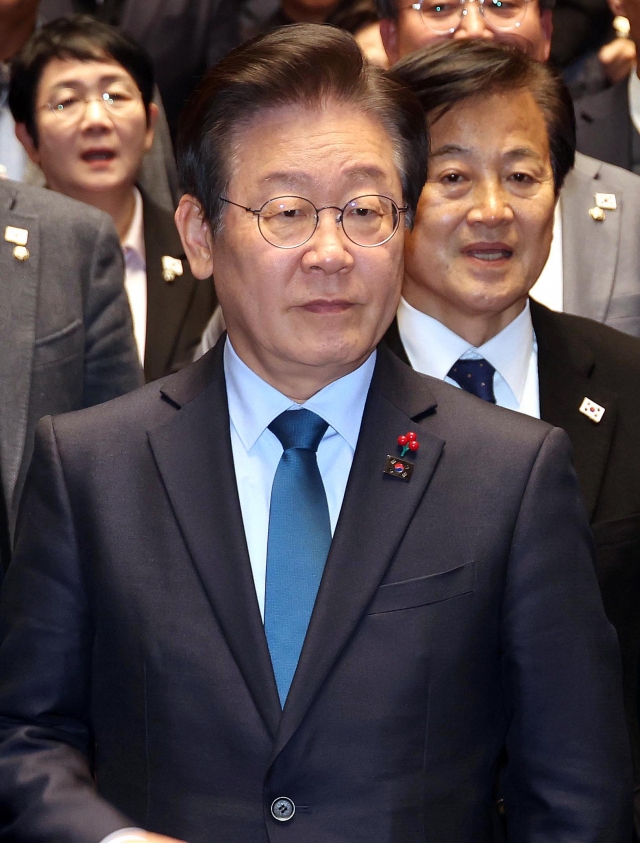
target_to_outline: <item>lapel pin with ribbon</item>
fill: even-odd
[[[181,260],[170,256],[165,255],[161,257],[163,272],[163,279],[168,283],[172,283],[177,276],[183,276],[183,265]]]
[[[585,397],[582,402],[579,408],[579,412],[591,419],[596,424],[600,422],[605,412],[605,408],[599,405],[587,397]]]
[[[594,221],[603,222],[606,217],[605,211],[615,211],[617,208],[617,202],[615,194],[605,193],[595,193],[595,206],[589,209],[589,214]]]
[[[18,261],[26,261],[30,256],[29,250],[26,247],[28,240],[29,233],[27,229],[20,228],[8,225],[5,229],[4,238],[6,242],[14,244],[13,255]]]
[[[405,434],[399,436],[397,441],[402,450],[399,458],[391,455],[387,455],[383,472],[389,475],[405,481],[409,481],[415,468],[415,464],[404,459],[405,455],[410,451],[416,453],[420,446],[415,432],[410,431]]]

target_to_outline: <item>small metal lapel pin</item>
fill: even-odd
[[[402,449],[400,458],[391,455],[387,455],[383,471],[384,473],[402,480],[409,481],[415,468],[415,464],[404,459],[408,451],[416,453],[420,446],[415,432],[410,431],[398,437],[398,444]]]
[[[13,255],[17,260],[24,261],[28,259],[30,255],[29,251],[26,247],[28,240],[29,233],[27,229],[20,228],[8,225],[5,229],[4,238],[6,242],[14,244]]]
[[[582,402],[579,408],[579,412],[586,416],[596,424],[600,422],[605,412],[605,408],[601,406],[587,397],[585,397]]]
[[[161,257],[163,272],[163,279],[168,283],[172,283],[177,276],[183,276],[183,265],[181,260],[170,256],[165,255]]]

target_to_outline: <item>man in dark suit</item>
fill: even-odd
[[[190,272],[171,211],[157,204],[138,179],[142,162],[153,141],[157,110],[152,98],[154,78],[152,62],[137,43],[116,28],[84,14],[52,22],[37,31],[13,63],[10,102],[18,134],[33,161],[40,166],[50,188],[110,212],[120,236],[125,258],[125,286],[130,299],[135,334],[147,381],[154,380],[191,361],[203,329],[216,304],[212,279],[197,281]]]
[[[636,235],[640,225],[640,177],[584,155],[577,155],[575,168],[568,175],[561,192],[554,232],[554,243],[548,264],[532,294],[535,299],[555,309],[596,320],[640,338],[640,239]],[[383,42],[391,63],[425,45],[448,38],[494,40],[511,45],[544,62],[549,58],[552,30],[552,3],[547,0],[521,0],[507,5],[457,2],[445,8],[454,10],[450,20],[427,23],[427,10],[430,5],[437,11],[441,6],[424,3],[422,9],[399,0],[377,0]],[[517,10],[520,20],[503,19],[499,16],[507,8]]]
[[[409,90],[367,66],[351,38],[338,30],[310,25],[273,32],[219,63],[190,104],[180,147],[182,176],[188,189],[177,214],[184,245],[196,276],[214,274],[229,334],[195,365],[104,408],[43,421],[24,504],[16,559],[2,596],[0,664],[0,830],[13,841],[76,843],[154,839],[140,827],[189,841],[366,841],[370,843],[483,843],[490,840],[493,790],[498,758],[506,744],[511,762],[505,779],[515,840],[627,843],[632,819],[628,746],[619,691],[615,635],[604,617],[591,562],[589,532],[563,432],[474,400],[460,391],[412,372],[385,349],[375,350],[396,309],[402,276],[402,223],[412,218],[424,178],[428,145],[422,111]]]
[[[0,280],[3,304],[0,313],[2,352],[0,356],[0,443],[3,498],[7,503],[8,523],[12,530],[33,446],[35,426],[43,415],[88,407],[131,391],[143,382],[131,327],[131,318],[122,280],[122,260],[117,238],[107,215],[50,192],[0,179]],[[3,541],[2,564],[8,565],[8,532],[0,529]]]
[[[597,547],[597,572],[608,617],[617,629],[624,665],[626,712],[635,752],[636,781],[640,781],[640,737],[637,682],[640,665],[640,395],[640,341],[587,319],[552,311],[526,297],[547,257],[553,221],[553,204],[572,161],[575,145],[571,102],[564,87],[543,67],[480,41],[448,44],[415,53],[395,66],[399,77],[418,94],[431,127],[433,157],[414,228],[406,247],[406,277],[398,318],[386,338],[396,353],[423,373],[447,379],[505,407],[544,419],[568,432]],[[478,365],[487,373],[482,389],[473,389],[472,367]],[[636,825],[640,831],[640,800],[636,809]],[[473,122],[476,114],[483,114],[483,124]]]

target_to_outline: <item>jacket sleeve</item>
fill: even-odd
[[[632,798],[630,747],[624,719],[620,662],[616,635],[605,616],[588,547],[592,542],[574,472],[568,468],[568,438],[556,428],[546,438],[535,461],[522,500],[512,542],[502,617],[503,676],[512,714],[507,741],[508,762],[502,779],[508,840],[536,843],[580,841],[584,843],[627,843],[631,840]]]
[[[93,246],[93,258],[90,265],[90,275],[86,282],[84,308],[85,334],[85,367],[83,397],[83,407],[98,404],[131,391],[143,383],[143,375],[133,334],[131,313],[123,281],[124,275],[122,253],[115,229],[106,219],[101,225]]]
[[[93,629],[73,519],[51,418],[47,417],[39,424],[34,455],[19,518],[15,555],[4,583],[0,619],[0,840],[21,843],[96,843],[118,829],[136,825],[96,794],[92,773],[92,742],[88,711]]]

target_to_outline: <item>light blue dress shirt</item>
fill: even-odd
[[[317,450],[318,465],[327,497],[332,536],[337,523],[360,429],[363,412],[375,364],[375,352],[356,370],[326,386],[303,404],[297,404],[260,378],[238,356],[227,337],[224,350],[224,367],[229,408],[232,450],[238,491],[245,533],[258,601],[263,619],[270,495],[275,473],[283,451],[282,445],[267,426],[285,410],[305,408],[314,412],[324,419],[329,426]]]
[[[399,334],[412,367],[420,372],[445,381],[459,388],[459,384],[446,376],[457,359],[486,359],[496,370],[494,377],[494,392],[498,406],[518,411],[536,418],[540,417],[537,359],[537,345],[533,329],[528,300],[522,312],[497,335],[477,349],[440,322],[415,308],[402,297],[397,314]]]

